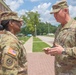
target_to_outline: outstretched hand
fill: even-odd
[[[43,49],[46,54],[50,54],[54,56],[58,54],[62,54],[62,51],[65,49],[63,47],[57,44],[55,44],[55,47],[51,48],[48,47]]]

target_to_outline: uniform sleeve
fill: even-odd
[[[10,36],[11,37],[5,38],[5,39],[4,38],[1,44],[2,49],[6,49],[4,50],[5,53],[7,51],[7,54],[9,52],[9,54],[11,53],[12,54],[14,55],[15,54],[16,55],[16,57],[18,59],[18,62],[20,66],[24,66],[26,63],[27,62],[27,59],[26,59],[26,52],[25,52],[25,49],[23,47],[22,43],[20,43],[18,39],[16,39]],[[7,47],[8,47],[8,50]],[[11,40],[10,40],[11,39]],[[4,42],[3,42],[4,41]],[[10,50],[10,51],[9,51]],[[16,53],[16,54],[15,53]]]
[[[68,54],[69,56],[72,56],[72,57],[76,58],[76,28],[75,28],[75,35],[72,35],[72,37],[75,36],[75,38],[73,38],[71,42],[73,42],[73,39],[74,39],[74,47],[71,48],[65,48],[66,54]],[[73,44],[73,43],[72,44]]]
[[[65,48],[66,54],[68,54],[68,55],[73,57],[76,58],[76,47],[72,47],[74,48]]]

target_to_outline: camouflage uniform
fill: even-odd
[[[56,58],[55,64],[56,70],[56,75],[76,75],[76,21],[72,19],[70,22],[69,22],[63,27],[60,26],[56,32],[54,43],[56,43],[60,45],[65,49],[66,53],[67,54],[56,55],[55,59]]]
[[[2,31],[0,31],[0,75],[27,75],[27,62],[26,55],[26,51],[22,44],[15,35],[8,31],[4,30]],[[8,17],[6,17],[6,15],[2,18],[0,19],[5,20],[6,18],[6,20],[11,18],[16,20],[20,20],[19,19],[16,15],[15,13],[10,13],[10,11],[8,15],[7,13]],[[10,15],[10,14],[14,16],[13,17],[11,16]]]
[[[55,34],[54,46],[56,42],[57,44],[62,46],[64,48],[65,52],[64,54],[60,54],[55,56],[55,60],[56,58],[55,63],[55,71],[56,75],[76,75],[76,21],[73,19],[72,18],[69,22],[62,27],[61,25],[59,26]],[[67,8],[68,10],[68,6],[66,0],[62,0],[64,1],[61,1],[57,3],[52,6],[53,10],[50,14],[56,13],[57,12],[62,9]]]

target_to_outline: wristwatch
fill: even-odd
[[[62,52],[63,55],[67,55],[66,54],[65,48]]]

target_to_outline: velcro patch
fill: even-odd
[[[13,55],[16,56],[16,51],[11,48],[9,48],[8,53]]]

